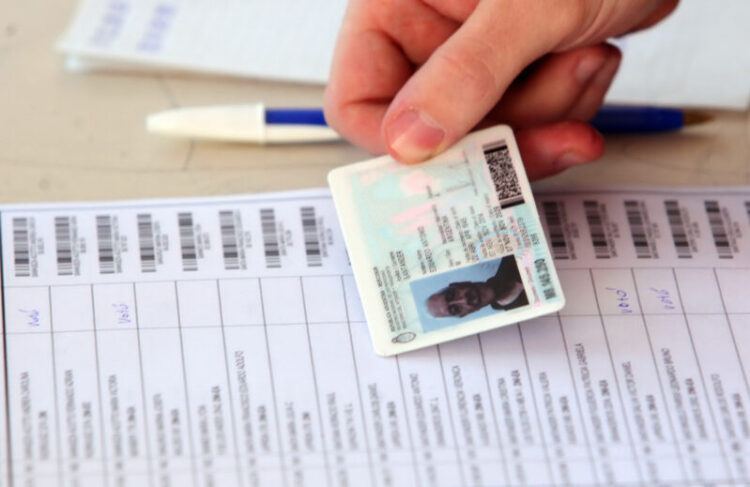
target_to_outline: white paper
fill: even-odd
[[[213,2],[194,0],[81,0],[77,13],[57,46],[73,57],[67,64],[73,70],[97,69],[115,63],[131,69],[137,65],[160,69],[174,69],[303,82],[324,83],[327,79],[336,38],[347,0],[319,0],[315,1],[287,0],[262,1],[224,0]]]
[[[607,98],[608,102],[663,105],[672,106],[727,108],[744,110],[750,106],[750,32],[746,25],[750,15],[750,3],[745,0],[725,0],[719,3],[681,1],[676,11],[662,23],[648,30],[624,37],[616,41],[623,51],[623,62]]]
[[[284,0],[253,2],[238,0],[207,2],[196,0],[81,0],[80,7],[58,46],[69,55],[66,67],[75,71],[121,68],[131,70],[141,68],[186,70],[243,76],[317,83],[325,83],[328,78],[336,36],[347,4],[346,0],[320,0],[316,1]],[[750,4],[745,0],[723,0],[720,5],[697,1],[682,1],[674,15],[654,28],[615,40],[624,52],[624,61],[606,100],[611,103],[635,103],[744,109],[750,104],[750,31],[742,20],[750,19]]]
[[[749,483],[750,447],[748,369],[750,359],[750,187],[736,189],[594,190],[582,193],[548,193],[536,195],[569,304],[561,313],[391,358],[377,358],[372,349],[330,197],[326,191],[208,199],[2,207],[3,386],[6,400],[0,403],[8,422],[0,422],[3,480],[8,474],[15,485],[565,485],[720,485]]]

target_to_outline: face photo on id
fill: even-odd
[[[513,309],[529,304],[517,263],[513,254],[497,259],[483,262],[424,278],[412,284],[412,288],[423,328],[427,329],[436,329],[496,313]]]
[[[470,281],[452,282],[445,288],[431,295],[428,299],[426,304],[428,312],[435,317],[463,317],[475,312],[487,306],[497,310],[511,309],[528,304],[521,277],[513,256],[505,256],[499,263],[496,274],[485,281],[474,282]]]

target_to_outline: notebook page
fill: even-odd
[[[347,0],[321,0],[315,1],[285,0],[254,2],[238,0],[224,0],[216,2],[163,0],[89,0],[80,3],[77,13],[57,47],[75,56],[75,69],[82,69],[89,57],[95,66],[107,62],[139,63],[153,67],[200,71],[261,78],[323,83],[327,78],[336,37]]]
[[[4,400],[0,404],[8,420],[1,426],[3,469],[13,485],[515,485],[747,484],[750,441],[748,369],[750,362],[750,249],[750,189],[694,188],[543,193],[536,196],[568,302],[561,313],[391,358],[374,355],[329,193],[316,191],[219,198],[1,207]]]

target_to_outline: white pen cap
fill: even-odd
[[[265,119],[265,106],[261,103],[253,104],[184,108],[160,112],[147,117],[146,125],[149,132],[166,136],[240,142],[263,143],[296,143],[329,141],[341,139],[338,133],[326,126],[290,124],[267,125]]]
[[[154,114],[147,117],[146,125],[149,132],[167,136],[231,141],[264,142],[266,138],[265,131],[265,106],[261,103],[256,104],[201,107],[184,108],[165,111]]]

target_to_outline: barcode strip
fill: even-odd
[[[307,263],[309,267],[318,267],[322,266],[321,249],[318,233],[317,221],[314,207],[301,207],[300,211],[304,237],[305,251],[307,259]]]
[[[264,252],[267,268],[281,268],[280,250],[276,228],[275,211],[271,208],[260,209],[262,233],[263,234]]]
[[[73,275],[72,242],[71,221],[70,217],[55,217],[54,221],[55,229],[56,253],[56,259],[58,275],[65,276]]]
[[[192,212],[180,212],[178,215],[178,223],[180,239],[182,262],[184,271],[198,271],[197,258],[197,254]]]
[[[569,247],[565,236],[562,222],[561,211],[564,204],[562,202],[550,201],[545,201],[542,205],[543,211],[547,226],[552,253],[554,259],[570,259]]]
[[[596,259],[607,259],[612,257],[605,233],[602,215],[600,209],[599,202],[588,200],[584,202],[585,215],[589,227],[592,244],[594,249]]]
[[[504,140],[483,146],[484,157],[492,180],[495,187],[501,208],[507,208],[524,203],[524,199],[518,177],[511,158],[508,147]]]
[[[156,261],[153,229],[152,218],[151,214],[137,214],[137,222],[139,245],[141,268],[142,272],[156,272]]]
[[[732,251],[718,201],[714,200],[706,200],[704,204],[714,242],[719,258],[724,259],[729,259],[733,258]]]
[[[111,274],[115,273],[112,219],[110,215],[97,215],[96,221],[99,269],[101,274]]]
[[[29,219],[25,217],[13,217],[13,236],[14,258],[14,271],[16,277],[28,277],[31,275],[30,262],[29,227]]]
[[[671,232],[675,248],[678,258],[692,258],[692,254],[687,234],[686,228],[678,202],[675,200],[666,200],[664,203]]]
[[[220,227],[224,264],[225,270],[240,270],[240,265],[237,227],[235,221],[235,211],[224,210],[219,212]]]
[[[646,232],[643,213],[644,209],[640,202],[633,200],[626,200],[624,203],[628,222],[637,258],[641,259],[646,258],[653,258]]]

